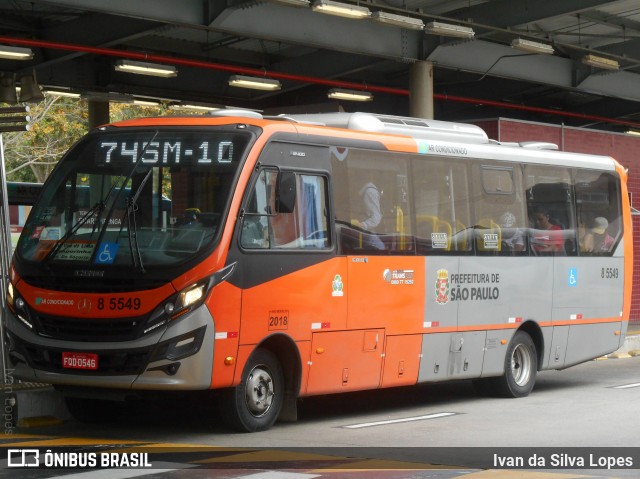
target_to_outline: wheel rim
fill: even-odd
[[[513,351],[511,358],[511,374],[515,382],[519,386],[524,386],[529,382],[531,374],[532,356],[529,348],[522,344],[518,344]]]
[[[275,396],[273,379],[270,370],[264,366],[256,366],[249,374],[246,382],[245,399],[249,412],[255,417],[261,417],[268,413],[272,405]]]

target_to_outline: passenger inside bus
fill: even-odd
[[[535,253],[555,253],[562,252],[564,245],[561,232],[562,229],[559,225],[551,223],[549,211],[544,206],[537,206],[534,211],[533,222],[535,227],[532,234],[532,248]],[[553,233],[557,231],[559,233]]]
[[[356,204],[359,206],[355,212],[357,217],[351,221],[352,225],[364,230],[367,233],[362,233],[362,248],[366,249],[385,250],[384,244],[376,232],[383,218],[381,207],[381,193],[373,181],[370,173],[364,175],[357,189],[358,198]]]
[[[607,219],[603,217],[595,217],[593,228],[591,229],[593,238],[593,252],[598,252],[600,253],[609,252],[615,240],[608,232],[609,223]]]
[[[594,238],[593,233],[591,229],[588,224],[588,220],[581,215],[578,222],[578,239],[579,249],[581,253],[589,253],[593,252],[593,246]]]

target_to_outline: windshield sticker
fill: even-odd
[[[100,245],[98,252],[95,259],[95,264],[112,264],[115,260],[116,254],[119,248],[119,244],[111,242],[105,242]]]
[[[62,245],[56,255],[56,259],[70,261],[89,261],[93,252],[95,246],[95,242],[80,241],[75,242],[69,242]]]

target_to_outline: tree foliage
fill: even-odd
[[[88,108],[85,100],[56,96],[47,94],[44,101],[30,106],[30,130],[23,132],[5,133],[3,138],[7,181],[43,182],[66,151],[88,131]],[[117,121],[142,116],[157,116],[166,114],[167,106],[163,105],[156,107],[141,106],[130,104],[110,103],[110,120]]]

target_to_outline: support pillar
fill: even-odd
[[[88,100],[88,129],[90,130],[99,126],[106,124],[110,122],[109,103],[108,101],[98,100]]]
[[[433,93],[433,63],[428,61],[419,61],[412,64],[410,68],[410,116],[418,118],[434,119]]]

